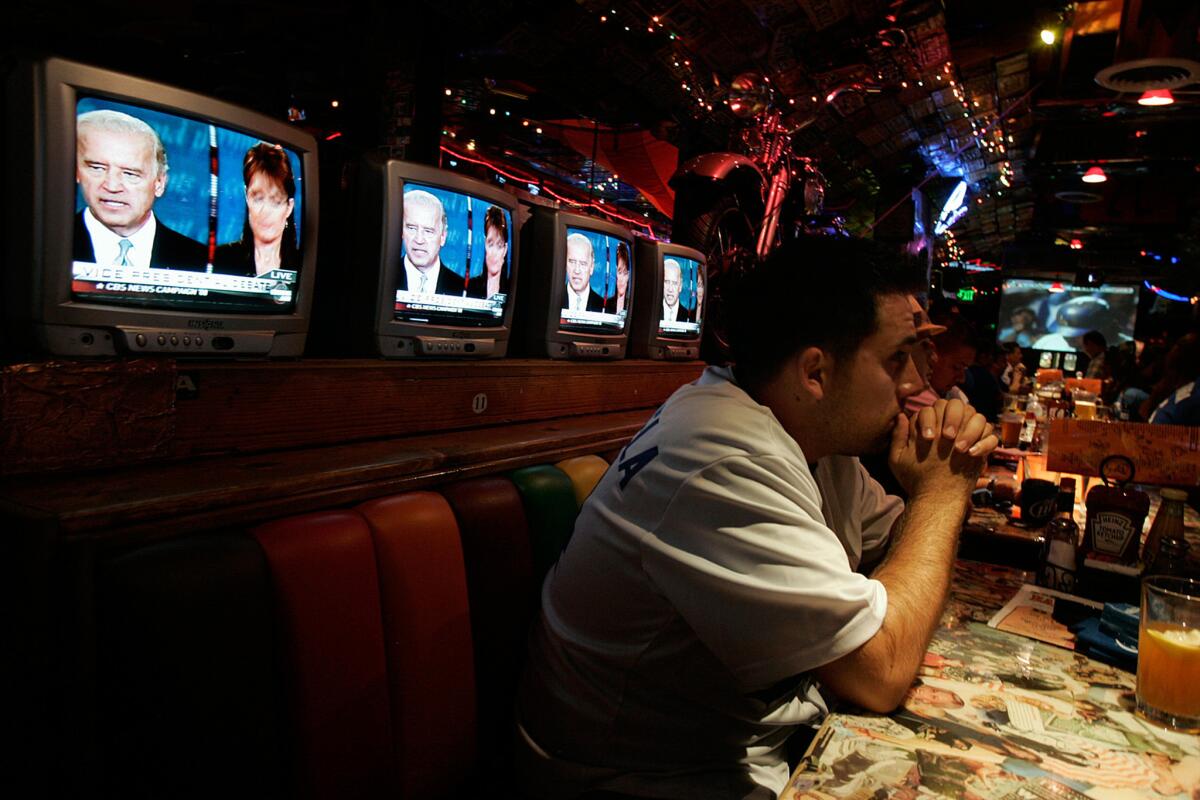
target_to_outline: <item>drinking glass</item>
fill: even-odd
[[[1191,733],[1200,732],[1200,581],[1166,575],[1153,575],[1145,578],[1142,583],[1142,591],[1136,697],[1138,714],[1145,718],[1174,729]]]

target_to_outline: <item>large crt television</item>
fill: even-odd
[[[132,354],[298,356],[303,352],[308,328],[317,239],[317,152],[314,138],[280,120],[192,92],[64,60],[50,59],[17,66],[8,79],[6,108],[6,168],[9,203],[3,273],[5,326],[19,350],[33,347],[64,356]]]
[[[539,206],[524,229],[524,275],[519,315],[525,354],[555,358],[617,359],[625,356],[635,299],[636,262],[630,230],[602,220]]]
[[[643,239],[637,241],[636,257],[639,267],[637,286],[638,303],[635,310],[630,342],[631,354],[636,357],[664,360],[696,360],[699,356],[703,317],[706,261],[700,252],[680,245]]]
[[[517,198],[498,187],[437,168],[391,159],[367,158],[359,174],[358,249],[349,268],[357,285],[350,288],[350,316],[346,324],[365,328],[370,350],[385,357],[496,358],[506,356],[517,282],[518,246],[516,234],[521,209]],[[353,338],[363,342],[362,330]]]
[[[1065,353],[1082,351],[1081,337],[1094,329],[1103,334],[1110,347],[1133,340],[1138,304],[1138,290],[1136,286],[1120,285],[1082,286],[1054,281],[1026,279],[1009,279],[1002,286],[997,336],[999,342],[1015,342],[1027,349]]]

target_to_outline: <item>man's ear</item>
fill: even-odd
[[[794,357],[793,366],[797,387],[801,394],[813,400],[822,400],[829,391],[832,366],[832,360],[828,353],[814,346],[806,348]]]

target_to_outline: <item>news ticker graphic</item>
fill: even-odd
[[[187,297],[207,297],[211,295],[231,295],[251,297],[269,297],[280,304],[292,301],[298,272],[291,270],[273,270],[257,277],[250,277],[185,270],[108,266],[85,262],[72,262],[72,290],[76,292],[151,294]]]
[[[661,321],[659,327],[661,332],[668,333],[699,333],[700,328],[700,324],[696,322]]]
[[[563,308],[560,313],[560,326],[565,324],[592,326],[609,326],[623,328],[626,315],[624,310],[618,313],[611,313],[587,311],[577,311]]]
[[[456,314],[469,313],[477,313],[499,318],[503,316],[505,302],[507,295],[503,293],[497,293],[486,299],[462,297],[432,293],[421,293],[404,290],[396,290],[395,311],[425,311]]]

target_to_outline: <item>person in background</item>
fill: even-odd
[[[995,362],[999,361],[998,352],[994,343],[989,340],[978,343],[975,362],[967,367],[965,380],[962,388],[971,404],[982,414],[990,420],[997,420],[1001,407],[1001,386],[995,371]]]
[[[626,309],[626,302],[630,273],[630,262],[628,246],[623,242],[618,244],[616,252],[616,262],[617,266],[616,279],[617,292],[614,313],[620,313]]]
[[[1200,336],[1193,330],[1180,339],[1168,354],[1164,380],[1151,395],[1152,401],[1156,393],[1165,395],[1164,399],[1155,406],[1149,417],[1150,424],[1200,425]]]
[[[1104,380],[1110,377],[1105,356],[1108,344],[1104,335],[1099,330],[1091,330],[1083,335],[1081,345],[1083,350],[1089,357],[1089,363],[1085,374],[1085,378],[1094,378]]]
[[[496,294],[507,293],[508,279],[505,268],[509,249],[508,236],[508,224],[503,210],[497,206],[490,206],[485,213],[484,220],[485,242],[485,269],[483,275],[471,280],[467,292],[467,296],[482,299],[490,298]]]
[[[663,261],[663,288],[662,321],[673,322],[679,320],[680,306],[679,300],[682,283],[682,271],[678,261],[668,258]]]
[[[255,277],[275,269],[296,270],[299,266],[299,253],[296,240],[294,213],[296,186],[289,158],[281,146],[259,142],[248,149],[244,157],[242,171],[245,190],[246,218],[240,240],[217,248],[214,264],[214,272]]]
[[[156,217],[152,206],[164,195],[168,181],[167,153],[157,132],[143,120],[115,110],[102,109],[80,113],[76,120],[76,179],[86,207],[75,216],[73,236],[73,261],[126,267],[204,270],[207,265],[207,250],[201,243],[171,229]]]
[[[566,271],[567,289],[563,307],[565,310],[602,312],[604,308],[604,299],[591,288],[590,282],[594,266],[594,249],[591,241],[585,234],[573,233],[567,237]]]
[[[965,322],[958,321],[947,330],[932,337],[932,344],[937,356],[932,362],[927,390],[908,399],[905,408],[911,413],[930,405],[937,399],[956,399],[966,402],[966,395],[959,386],[965,381],[967,367],[974,363],[976,350],[970,328]]]
[[[700,264],[697,271],[695,289],[695,302],[694,307],[691,312],[691,321],[700,323],[703,313],[704,293],[706,277],[704,273],[704,265]]]
[[[621,453],[583,505],[569,543],[546,578],[517,702],[517,763],[525,794],[539,798],[622,796],[756,800],[776,797],[788,780],[787,743],[793,732],[819,724],[834,696],[879,713],[899,704],[914,679],[942,610],[968,497],[996,439],[984,418],[959,401],[938,401],[911,421],[900,411],[904,394],[919,381],[911,355],[917,340],[907,296],[914,283],[898,273],[897,257],[872,241],[803,236],[782,245],[744,279],[729,300],[729,329],[734,367],[711,367],[667,400]],[[913,499],[907,506],[884,493],[859,465],[857,454],[887,449],[893,471]]]
[[[1004,342],[999,346],[1003,354],[1005,365],[999,379],[1002,390],[1009,393],[1019,393],[1024,387],[1026,380],[1026,368],[1023,362],[1023,352],[1021,346],[1015,342]]]
[[[947,330],[947,326],[933,323],[925,309],[915,295],[909,294],[907,298],[917,339],[912,349],[914,369],[909,378],[909,382],[902,385],[900,391],[905,398],[905,413],[916,413],[919,409],[932,404],[938,399],[928,384],[937,355],[931,339]],[[888,462],[887,453],[865,453],[859,457],[861,463],[868,472],[883,488],[888,494],[906,498],[905,491],[894,476]],[[914,398],[927,398],[928,402],[913,402]]]
[[[1000,342],[1013,342],[1023,347],[1033,346],[1034,342],[1040,335],[1036,312],[1030,307],[1019,307],[1010,314],[1010,325],[1001,330],[997,337]]]
[[[403,267],[400,272],[397,289],[422,294],[440,294],[462,296],[464,292],[462,277],[442,261],[440,253],[446,242],[448,230],[447,216],[442,203],[435,195],[424,190],[412,189],[404,193],[402,236],[404,251]]]

